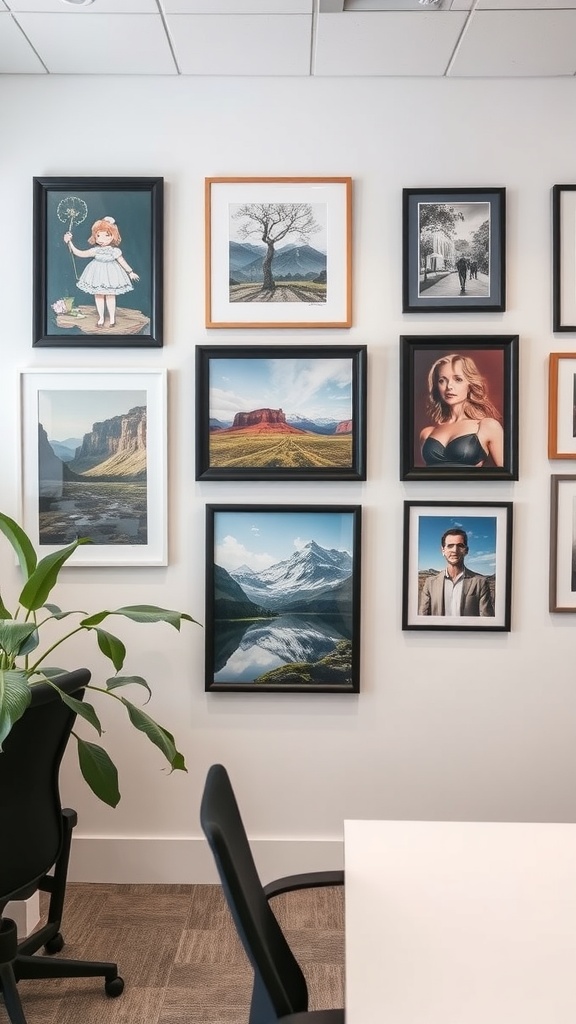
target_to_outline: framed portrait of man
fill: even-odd
[[[443,502],[407,501],[404,505],[404,558],[402,626],[403,630],[511,631],[512,508],[512,502]]]

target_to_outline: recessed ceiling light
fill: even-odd
[[[95,0],[62,0],[63,3],[74,6],[87,6],[92,4]]]

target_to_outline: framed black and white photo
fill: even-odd
[[[516,480],[518,476],[518,335],[438,335],[416,336],[401,336],[401,392],[400,396],[401,480],[439,479],[444,480]]]
[[[403,630],[510,631],[511,620],[512,502],[406,501],[404,505],[404,549],[402,625]]]
[[[576,332],[576,184],[553,185],[552,196],[553,273],[553,331],[558,332]]]
[[[552,475],[551,480],[550,507],[550,531],[549,608],[550,612],[576,612],[576,475]]]
[[[352,229],[351,178],[257,177],[253,178],[207,178],[205,182],[206,296],[206,328],[346,328],[352,325]]]
[[[501,311],[505,310],[505,188],[416,189],[407,187],[403,192],[403,312],[480,312]]]
[[[163,178],[127,178],[55,177],[33,179],[34,227],[33,270],[33,345],[37,347],[104,347],[121,348],[161,347],[163,339]]]
[[[366,476],[366,346],[212,346],[196,346],[196,431],[197,479],[235,480],[363,480]]]
[[[206,513],[206,690],[237,692],[357,693],[359,689],[361,506],[352,505],[207,505]]]
[[[167,564],[166,519],[166,371],[161,369],[76,370],[76,369],[29,369],[21,372],[22,474],[22,525],[44,556],[82,536],[91,542],[76,549],[68,564],[101,566],[160,565]]]

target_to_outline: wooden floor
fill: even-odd
[[[65,941],[62,956],[116,961],[126,984],[123,995],[116,999],[106,997],[101,980],[21,981],[19,988],[29,1024],[243,1024],[247,1023],[252,975],[218,885],[113,885],[69,884],[62,929]],[[343,1006],[343,889],[330,888],[283,895],[273,901],[274,910],[308,980],[312,1008]],[[0,1000],[0,1022],[8,1019]]]

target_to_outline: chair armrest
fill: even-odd
[[[317,871],[282,877],[269,883],[263,887],[265,895],[269,899],[286,892],[304,889],[344,885],[344,870],[333,870],[331,871]]]

